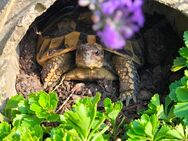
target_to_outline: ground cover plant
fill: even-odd
[[[130,141],[138,140],[157,141],[167,140],[171,141],[175,141],[179,140],[184,141],[188,140],[188,85],[188,72],[187,68],[188,64],[187,60],[188,58],[188,31],[184,32],[184,36],[185,47],[180,48],[179,51],[180,57],[177,57],[174,61],[174,63],[172,67],[172,71],[176,71],[185,68],[184,75],[181,79],[174,82],[169,86],[170,91],[168,96],[166,97],[165,102],[164,104],[160,104],[159,95],[155,95],[151,100],[151,101],[148,105],[148,109],[142,113],[141,118],[137,120],[132,121],[129,126],[127,131],[128,139]]]
[[[100,99],[100,95],[98,92],[95,97],[79,99],[73,106],[72,110],[68,111],[63,114],[57,114],[55,111],[57,107],[58,99],[56,93],[51,93],[47,94],[46,92],[42,91],[41,92],[30,94],[26,100],[22,95],[17,95],[9,99],[4,110],[4,115],[9,123],[1,119],[0,128],[0,140],[8,141],[23,140],[21,141],[32,140],[34,141],[39,140],[45,140],[49,141],[54,140],[54,141],[63,140],[93,141],[102,140],[100,141],[107,140],[111,137],[116,126],[116,119],[122,107],[122,103],[120,102],[113,103],[108,98],[104,100],[104,112],[97,111],[97,105]],[[110,124],[106,124],[107,120]],[[53,125],[47,125],[48,123]]]

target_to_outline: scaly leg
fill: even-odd
[[[53,88],[53,87],[57,85],[57,84],[60,80],[63,73],[67,72],[70,68],[71,63],[70,60],[71,62],[71,57],[70,53],[69,53],[59,56],[53,58],[47,61],[44,65],[41,73],[41,77],[44,84],[44,88],[49,90],[50,92]]]
[[[126,104],[127,106],[132,98],[136,103],[136,95],[138,94],[139,88],[139,77],[135,65],[134,67],[134,62],[129,58],[130,57],[126,58],[119,56],[115,55],[113,58],[114,65],[116,72],[119,77],[120,87],[120,98],[122,101],[126,100]]]

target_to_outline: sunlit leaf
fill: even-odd
[[[188,88],[183,87],[185,88],[179,87],[176,89],[176,95],[178,102],[186,102],[187,101],[188,103]]]
[[[182,103],[178,103],[175,105],[174,112],[177,117],[183,118],[184,121],[187,126],[188,124],[188,102],[184,102]]]
[[[174,59],[173,65],[171,69],[174,73],[175,72],[181,69],[186,66],[186,59],[181,57],[176,57],[176,59]]]
[[[171,100],[177,101],[176,90],[178,87],[182,86],[181,80],[177,80],[179,81],[176,81],[172,83],[171,83],[169,87],[170,91],[169,98],[170,96]]]
[[[179,53],[184,59],[185,57],[187,61],[188,57],[188,48],[182,47],[184,48],[181,48],[179,49]]]
[[[188,48],[188,31],[185,31],[183,37],[183,39],[187,48]]]
[[[6,122],[1,122],[0,125],[0,140],[1,140],[9,134],[11,130],[11,126]]]

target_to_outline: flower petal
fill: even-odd
[[[99,35],[101,39],[107,47],[115,49],[120,49],[124,47],[125,43],[125,41],[122,35],[115,30],[112,26],[106,25],[104,29],[103,30],[103,31],[98,32],[98,36]]]

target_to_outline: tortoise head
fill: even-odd
[[[76,53],[76,64],[78,67],[87,68],[93,69],[94,68],[99,68],[103,66],[104,58],[104,51],[101,45],[100,45],[96,43],[92,44],[86,43],[88,44],[82,44],[78,46]]]

